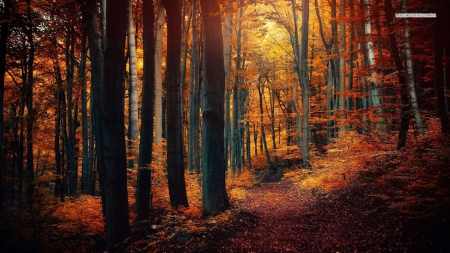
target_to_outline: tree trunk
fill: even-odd
[[[81,82],[81,99],[82,107],[81,111],[82,115],[82,146],[83,144],[82,153],[82,190],[86,193],[92,195],[94,194],[93,173],[92,166],[91,162],[89,158],[89,131],[89,127],[87,111],[87,98],[86,75],[86,34],[84,34],[82,41],[82,52],[80,64],[80,70],[79,75]]]
[[[17,152],[18,153],[17,157],[18,165],[17,163],[18,175],[18,182],[17,197],[19,206],[22,202],[23,189],[24,175],[24,132],[25,126],[24,128],[25,123],[23,119],[24,119],[24,114],[25,102],[23,98],[19,106],[19,119],[21,119],[19,133],[18,147]]]
[[[162,115],[163,115],[162,90],[162,51],[164,31],[165,15],[165,10],[162,0],[159,0],[156,32],[155,60],[155,144],[159,144],[162,142],[163,126],[162,128],[163,119]]]
[[[126,239],[130,234],[128,206],[126,158],[124,119],[124,110],[122,101],[123,95],[124,53],[127,23],[127,17],[123,12],[127,7],[127,2],[120,0],[108,0],[106,19],[107,17],[106,33],[107,41],[105,50],[103,63],[104,69],[103,77],[104,83],[103,91],[104,97],[103,103],[105,110],[103,117],[104,147],[105,162],[107,170],[107,174],[105,187],[107,240],[110,248]]]
[[[224,59],[225,77],[226,81],[225,85],[226,87],[225,102],[225,127],[224,132],[225,130],[224,150],[225,170],[228,170],[228,165],[229,149],[231,138],[231,124],[230,126],[231,121],[230,112],[231,110],[230,105],[231,89],[228,84],[231,83],[230,73],[231,71],[231,45],[230,43],[232,30],[231,29],[231,23],[232,13],[227,13],[224,19]]]
[[[129,150],[128,154],[132,157],[129,159],[128,166],[130,168],[134,168],[138,154],[138,140],[139,136],[138,119],[138,95],[137,72],[137,68],[136,63],[137,59],[136,54],[136,50],[135,31],[133,23],[133,11],[132,0],[127,0],[127,33],[128,41],[129,63],[129,69],[130,77],[128,93],[129,97],[129,118],[128,129],[129,133],[128,140],[128,146]]]
[[[180,85],[179,81],[180,69],[181,43],[181,9],[178,0],[165,0],[164,3],[167,14],[167,27],[168,33],[166,81],[167,85],[167,120],[168,124],[167,145],[167,165],[170,201],[173,208],[177,208],[181,206],[187,207],[188,205],[184,175],[183,146],[182,130]]]
[[[140,138],[139,163],[139,167],[136,190],[136,221],[149,220],[150,206],[151,175],[151,171],[149,166],[152,160],[153,128],[154,97],[153,96],[155,85],[155,69],[154,26],[154,9],[153,0],[144,0],[143,5],[143,27],[144,31],[143,35],[144,43],[144,72],[142,100],[142,122]]]
[[[246,144],[247,161],[247,165],[250,170],[252,168],[251,149],[251,138],[250,125],[248,120],[246,123],[246,140],[247,146]]]
[[[263,92],[261,89],[261,74],[258,79],[258,83],[257,87],[259,95],[259,105],[260,121],[261,127],[260,125],[261,137],[261,142],[263,143],[264,147],[265,154],[267,162],[267,163],[269,166],[269,170],[272,170],[273,166],[268,149],[267,144],[264,128],[264,120],[263,101],[263,96],[264,98]]]
[[[308,56],[308,42],[309,8],[309,0],[302,0],[302,33],[301,37],[300,60],[300,82],[302,93],[302,140],[301,149],[303,160],[303,168],[310,168],[309,143],[309,102],[310,98],[307,62]]]
[[[349,66],[348,89],[349,91],[353,91],[353,79],[354,71],[353,73],[354,65],[353,61],[354,59],[354,51],[353,53],[354,47],[354,39],[355,35],[354,26],[354,22],[350,22],[350,31],[349,60]],[[347,100],[347,109],[348,111],[352,110],[354,106],[353,107],[354,102],[352,96],[353,95],[350,95]],[[350,9],[350,17],[353,18],[354,16],[354,5],[353,1],[348,1],[348,2]]]
[[[200,90],[199,77],[200,73],[199,66],[199,45],[198,41],[197,20],[197,1],[193,0],[191,4],[192,16],[192,39],[191,62],[190,70],[189,113],[189,145],[188,154],[189,170],[193,171],[200,172],[200,169],[199,128],[200,119],[199,114],[199,94]]]
[[[410,114],[410,107],[408,93],[408,83],[407,85],[403,64],[400,57],[400,53],[398,48],[393,25],[393,15],[392,4],[391,0],[384,0],[385,8],[385,13],[387,25],[389,32],[389,42],[390,40],[391,53],[394,59],[395,65],[398,72],[400,85],[401,100],[402,104],[401,113],[401,123],[399,135],[398,139],[397,150],[401,150],[405,148],[406,144],[407,136],[409,128]]]
[[[270,96],[270,108],[271,116],[270,114],[271,123],[271,127],[272,143],[274,155],[274,163],[272,168],[270,168],[274,171],[276,171],[279,162],[278,162],[276,141],[275,126],[275,97],[274,92],[273,90],[269,90]]]
[[[26,75],[25,90],[26,106],[28,114],[26,120],[26,126],[27,156],[27,180],[26,187],[27,203],[30,204],[32,203],[32,197],[34,190],[34,175],[33,168],[34,170],[33,153],[33,132],[34,118],[33,95],[34,73],[34,63],[35,51],[33,29],[33,23],[31,11],[31,7],[30,0],[26,0],[27,6],[27,19],[28,27],[26,36],[29,44],[29,53],[26,64]]]
[[[346,44],[346,23],[342,21],[340,23],[340,45],[339,74],[339,90],[340,94],[338,96],[339,103],[340,117],[342,122],[340,122],[339,127],[340,131],[346,131],[346,121],[345,123],[346,115],[345,96],[344,96],[346,88],[345,86],[346,82],[345,78],[346,74],[345,52]],[[339,17],[344,19],[345,15],[346,0],[340,0],[340,8]]]
[[[417,100],[417,97],[415,89],[415,85],[413,67],[412,55],[410,43],[410,30],[408,24],[408,19],[405,19],[406,24],[405,27],[405,52],[407,71],[407,80],[409,88],[409,93],[411,101],[411,105],[418,131],[420,135],[424,134],[424,128],[421,117],[419,112],[419,108]],[[407,13],[406,0],[402,0],[403,10],[404,13]]]
[[[85,19],[87,32],[89,43],[89,47],[91,67],[91,85],[92,113],[94,130],[95,140],[95,148],[97,159],[97,168],[102,201],[103,214],[106,216],[106,177],[107,173],[106,169],[104,147],[104,136],[102,118],[104,110],[102,101],[103,71],[103,53],[102,48],[101,33],[97,19],[97,7],[96,0],[86,0],[86,12],[83,12],[83,18]]]
[[[220,11],[219,5],[215,1],[201,0],[201,6],[204,35],[204,76],[202,118],[202,196],[203,216],[206,217],[216,215],[221,213],[229,206],[225,185],[225,178],[224,143],[224,107],[225,77],[222,34],[221,23],[221,19],[219,15],[210,15]]]

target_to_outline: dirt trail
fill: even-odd
[[[276,182],[274,183],[262,183],[260,187],[255,187],[248,192],[249,196],[247,200],[239,204],[239,208],[243,211],[253,215],[257,221],[254,227],[242,232],[232,239],[232,243],[237,251],[248,252],[282,252],[297,251],[301,246],[309,243],[304,232],[315,229],[309,226],[308,218],[312,216],[311,209],[315,203],[309,198],[295,190],[289,182]]]
[[[227,252],[363,252],[420,252],[420,249],[414,248],[411,241],[404,232],[407,228],[398,217],[386,215],[380,206],[372,209],[371,204],[349,205],[350,195],[337,197],[333,195],[313,195],[307,191],[297,191],[290,182],[282,181],[274,183],[262,183],[260,187],[255,187],[249,190],[247,199],[239,204],[243,221],[240,230],[233,236],[220,243],[222,249]]]

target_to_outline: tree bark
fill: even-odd
[[[232,14],[227,12],[224,19],[224,65],[226,82],[225,84],[226,88],[225,101],[225,130],[224,128],[225,134],[224,153],[225,167],[228,171],[228,164],[229,150],[231,139],[231,119],[230,115],[231,109],[230,107],[231,89],[229,85],[231,82],[230,74],[231,70],[231,45],[230,43],[232,30],[231,29],[231,22]],[[228,5],[231,6],[231,4]]]
[[[221,19],[219,15],[210,15],[221,11],[216,1],[200,0],[201,6],[204,34],[204,85],[202,115],[202,196],[203,216],[206,217],[216,215],[221,213],[229,206],[225,185],[225,163],[223,154],[224,140],[224,107],[225,77],[222,34],[221,23]]]
[[[409,93],[411,101],[411,105],[418,131],[420,135],[424,134],[424,128],[421,116],[420,117],[419,109],[415,87],[415,86],[412,55],[410,43],[410,30],[408,24],[408,19],[406,19],[405,32],[404,31],[405,37],[405,52],[407,71],[407,80],[409,88]],[[406,0],[402,0],[403,10],[404,13],[407,13]]]
[[[149,219],[150,206],[151,172],[149,166],[152,160],[153,128],[154,97],[153,96],[155,85],[155,69],[154,26],[154,9],[153,0],[144,0],[143,5],[143,27],[144,31],[143,35],[144,41],[144,72],[142,100],[142,119],[139,156],[139,166],[136,190],[136,218],[137,222]]]
[[[120,0],[109,0],[107,5],[106,16],[107,21],[106,30],[107,41],[104,56],[104,60],[103,64],[104,68],[103,78],[104,82],[103,92],[104,96],[103,103],[105,109],[103,125],[104,139],[104,155],[107,171],[105,188],[106,210],[106,227],[108,246],[110,248],[126,239],[130,234],[128,206],[126,158],[124,119],[124,110],[122,101],[123,95],[124,53],[127,23],[126,14],[123,13],[127,6],[127,2]]]
[[[310,92],[308,76],[307,60],[308,58],[308,41],[309,19],[309,0],[302,0],[302,32],[301,37],[300,60],[300,81],[302,96],[302,140],[301,149],[303,160],[303,168],[310,168],[309,143],[309,108]]]
[[[33,95],[34,73],[34,64],[35,50],[33,30],[33,23],[31,11],[31,0],[26,0],[27,6],[27,25],[26,34],[27,40],[29,44],[29,53],[26,64],[26,82],[24,82],[25,88],[26,107],[28,113],[26,123],[27,159],[27,166],[26,189],[27,203],[30,204],[32,203],[32,197],[34,190],[34,178],[33,145],[33,128],[34,118]]]
[[[104,147],[104,136],[102,118],[104,110],[102,101],[103,73],[103,62],[102,35],[97,18],[97,7],[96,0],[86,0],[86,12],[83,12],[83,18],[85,19],[87,32],[89,43],[89,47],[91,67],[91,80],[92,112],[95,140],[95,148],[97,159],[97,169],[99,177],[99,182],[102,201],[103,214],[106,216],[106,200],[105,196],[106,192],[106,177],[107,173],[106,169]]]
[[[159,0],[158,9],[156,33],[155,59],[155,144],[159,144],[162,142],[163,128],[163,116],[162,87],[162,51],[164,30],[165,16],[165,10],[162,0]]]
[[[191,62],[190,70],[189,113],[189,136],[188,134],[189,143],[188,156],[189,170],[193,171],[200,172],[200,168],[199,129],[200,117],[199,113],[200,99],[199,95],[200,91],[199,77],[200,73],[199,64],[199,45],[198,41],[197,18],[197,0],[193,0],[191,4],[192,18],[192,39]]]
[[[127,33],[128,41],[129,63],[129,69],[130,77],[128,93],[129,97],[129,118],[128,129],[129,133],[128,140],[128,146],[129,150],[128,154],[132,157],[129,159],[128,166],[129,168],[133,168],[136,162],[136,158],[138,155],[138,140],[139,136],[138,117],[138,95],[137,72],[137,68],[136,63],[137,59],[136,54],[136,48],[135,31],[133,23],[133,11],[132,0],[127,0]]]
[[[402,102],[401,109],[401,124],[398,139],[397,150],[401,150],[405,148],[406,144],[409,127],[410,115],[410,111],[411,112],[408,94],[408,86],[402,61],[401,62],[400,54],[397,43],[394,30],[393,23],[393,15],[392,4],[391,0],[386,0],[384,1],[387,26],[389,31],[389,38],[391,50],[391,54],[394,59],[395,65],[398,72],[400,85],[401,101]]]
[[[187,207],[188,205],[184,175],[183,146],[181,111],[181,99],[179,78],[180,74],[181,39],[181,10],[179,1],[175,0],[163,0],[167,15],[167,28],[168,34],[166,79],[167,87],[167,120],[168,124],[167,145],[167,165],[170,201],[173,208],[177,208],[181,206]]]

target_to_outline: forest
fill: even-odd
[[[0,0],[0,152],[0,252],[450,252],[450,28],[450,0],[56,0]]]

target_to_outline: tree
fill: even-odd
[[[138,95],[137,72],[137,68],[136,63],[137,59],[136,54],[136,46],[135,31],[133,23],[133,11],[132,0],[127,0],[127,25],[128,50],[129,58],[129,72],[130,76],[129,81],[129,87],[128,91],[129,97],[129,113],[128,136],[128,141],[129,153],[131,156],[128,167],[133,168],[135,163],[135,158],[137,155],[137,144],[139,136],[138,119]]]
[[[0,113],[1,111],[0,120],[0,150],[3,145],[3,131],[4,125],[3,127],[4,120],[3,116],[4,92],[4,82],[6,67],[6,48],[8,39],[9,31],[9,18],[12,0],[4,0],[2,6],[4,11],[0,15],[1,20],[0,29]],[[3,180],[4,168],[3,163],[2,156],[0,156],[0,211],[2,210],[3,198]]]
[[[219,15],[212,15],[221,11],[216,1],[206,0],[200,0],[201,7],[204,33],[204,64],[205,68],[203,100],[202,115],[202,187],[202,195],[203,215],[206,217],[219,214],[225,210],[228,206],[228,199],[225,186],[225,165],[223,147],[224,149],[224,107],[225,77],[221,20]]]
[[[194,170],[198,173],[200,173],[200,167],[199,128],[200,119],[199,115],[200,103],[200,82],[200,75],[199,52],[197,12],[197,0],[193,0],[191,5],[192,17],[192,42],[190,75],[189,94],[189,137],[188,162],[189,170]]]
[[[394,59],[395,65],[398,72],[400,85],[401,101],[402,102],[401,109],[401,122],[397,146],[397,150],[401,150],[405,148],[406,144],[407,136],[409,128],[410,114],[411,113],[408,92],[408,86],[402,61],[401,62],[400,53],[398,48],[393,25],[393,15],[392,4],[391,0],[384,0],[386,19],[387,25],[389,32],[389,38],[391,50],[391,54]]]
[[[419,108],[417,100],[414,78],[414,72],[412,56],[410,41],[410,31],[407,18],[405,22],[406,22],[404,35],[405,41],[405,52],[407,71],[407,80],[409,88],[409,92],[411,101],[411,105],[418,131],[420,135],[424,134],[424,128],[421,117],[419,112]],[[404,13],[407,13],[406,0],[402,0],[402,8]]]
[[[130,234],[128,207],[127,180],[127,171],[124,120],[124,110],[122,102],[123,93],[124,53],[127,24],[126,14],[123,12],[127,6],[127,1],[117,0],[110,0],[107,5],[106,12],[106,35],[107,39],[103,64],[104,68],[103,77],[104,83],[103,92],[104,96],[103,103],[105,109],[103,119],[104,145],[104,157],[107,170],[105,187],[106,229],[108,242],[108,246],[111,247],[127,238]]]
[[[143,5],[143,22],[144,30],[143,34],[144,44],[144,74],[142,96],[142,113],[138,167],[138,172],[136,190],[136,221],[149,220],[150,204],[151,172],[149,166],[152,160],[153,128],[153,121],[154,99],[153,95],[155,86],[155,70],[154,61],[155,57],[154,38],[154,11],[153,0],[144,0]]]
[[[300,53],[299,76],[301,88],[302,96],[302,138],[301,149],[303,160],[303,168],[310,168],[309,143],[309,113],[310,87],[308,75],[307,58],[308,60],[308,42],[309,20],[309,0],[302,0],[302,27],[301,42]]]
[[[162,0],[158,0],[158,8],[156,28],[155,59],[155,121],[155,144],[160,144],[162,141],[162,135],[163,131],[162,126],[163,117],[162,116],[163,108],[162,95],[163,91],[162,76],[162,60],[163,54],[162,49],[163,45],[163,41],[165,17],[165,9]]]
[[[169,187],[170,203],[175,208],[182,206],[188,206],[184,174],[183,147],[181,111],[181,91],[179,75],[180,75],[181,47],[181,8],[178,0],[163,0],[167,15],[167,31],[168,35],[167,40],[167,65],[166,73],[167,95],[167,120],[168,124],[167,145],[167,166]]]
[[[102,201],[103,212],[106,216],[106,207],[105,209],[106,200],[105,196],[106,192],[106,171],[104,143],[104,136],[102,119],[103,111],[102,95],[103,79],[103,61],[102,38],[99,24],[97,20],[97,7],[96,0],[86,0],[86,10],[83,14],[83,19],[85,19],[86,26],[89,43],[89,47],[91,67],[91,103],[92,105],[91,110],[95,139],[95,143],[97,159],[97,169],[99,177],[99,182]]]

